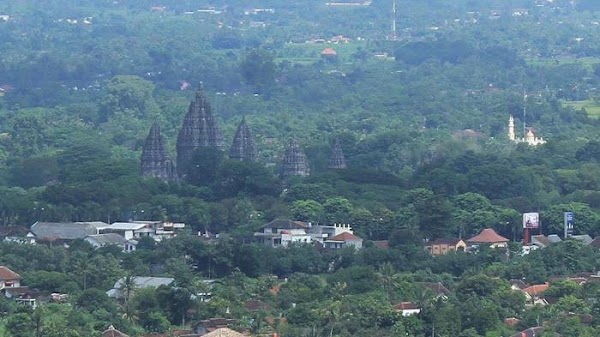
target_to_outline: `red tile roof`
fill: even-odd
[[[252,311],[258,311],[262,310],[266,311],[270,311],[272,308],[270,305],[262,301],[258,300],[249,300],[244,303],[244,306],[247,310]]]
[[[347,232],[343,232],[343,233],[337,235],[329,239],[329,240],[336,241],[362,241],[363,239],[351,233]]]
[[[8,268],[4,266],[0,266],[0,280],[7,281],[18,280],[21,278],[19,274],[16,273]]]
[[[546,283],[542,284],[532,285],[524,289],[521,290],[526,293],[532,297],[540,295],[542,293],[548,289],[549,285],[548,283]]]
[[[468,242],[473,243],[496,243],[507,242],[510,240],[504,237],[503,237],[496,233],[493,229],[487,228],[488,229],[483,229],[479,234],[467,240]]]
[[[321,55],[332,56],[333,56],[337,55],[336,51],[332,48],[325,48],[321,53]]]
[[[421,308],[416,304],[411,302],[400,302],[394,306],[394,309],[398,311],[407,310],[416,310]]]
[[[389,248],[389,244],[388,240],[380,240],[376,241],[373,241],[374,246],[381,249],[387,249]]]

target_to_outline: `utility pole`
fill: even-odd
[[[397,8],[396,4],[396,0],[393,0],[392,13],[392,35],[391,39],[394,41],[398,40],[397,39],[397,35],[396,18]]]
[[[526,133],[527,135],[526,128],[526,111],[527,95],[525,89],[523,89],[523,138],[526,138]]]

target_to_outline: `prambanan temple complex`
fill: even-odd
[[[206,98],[202,85],[200,85],[184,119],[178,135],[176,146],[177,156],[177,166],[170,157],[167,150],[165,137],[161,132],[158,122],[153,124],[144,144],[141,159],[141,170],[143,176],[157,178],[167,181],[176,181],[186,175],[184,171],[195,150],[204,147],[212,147],[224,150],[225,145],[223,136],[213,112],[210,104]],[[245,118],[243,118],[237,129],[231,146],[229,150],[229,159],[256,163],[258,159],[258,151],[253,137]],[[292,138],[285,150],[282,161],[280,173],[283,179],[295,176],[310,176],[310,168],[308,160],[296,138]],[[328,165],[329,169],[346,169],[346,162],[340,142],[336,140]]]

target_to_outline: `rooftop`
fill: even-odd
[[[343,232],[333,237],[326,241],[363,241],[363,239],[351,233],[347,232]]]
[[[105,229],[110,230],[138,230],[143,228],[147,226],[147,223],[142,223],[122,222],[116,222],[105,228]]]
[[[277,219],[268,223],[261,228],[264,229],[268,228],[283,229],[303,229],[308,228],[311,226],[310,225],[304,222],[299,221],[295,221],[287,219]]]
[[[104,234],[90,235],[85,238],[86,240],[88,239],[93,240],[99,244],[100,246],[111,245],[119,245],[124,244],[128,242],[124,237],[116,233],[108,233]]]
[[[85,222],[37,222],[31,226],[31,231],[38,239],[45,240],[69,240],[82,239],[89,235],[93,235],[98,233],[98,224]]]
[[[509,242],[509,239],[503,237],[496,233],[493,229],[487,228],[482,230],[479,234],[467,240],[467,242],[472,243],[498,243]]]
[[[0,280],[16,280],[21,278],[19,274],[16,273],[10,269],[4,266],[0,266]]]
[[[538,296],[549,288],[549,283],[546,283],[542,284],[532,285],[521,290],[529,295],[533,297],[534,296]]]
[[[215,330],[204,335],[202,336],[205,337],[244,337],[244,335],[228,328],[222,328]]]

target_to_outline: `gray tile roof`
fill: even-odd
[[[135,288],[139,289],[142,288],[157,288],[162,285],[167,286],[174,282],[174,278],[162,277],[147,277],[135,276],[134,278]],[[113,289],[107,290],[107,296],[115,298],[120,298],[123,296],[121,291],[125,278],[123,277],[114,284]]]
[[[107,233],[105,234],[89,235],[84,239],[87,241],[92,241],[90,242],[96,246],[117,245],[125,245],[128,241],[124,237],[116,233]]]
[[[66,222],[62,223],[52,222],[37,222],[31,226],[31,232],[35,235],[37,239],[46,240],[69,240],[82,239],[89,235],[93,235],[98,234],[98,228],[96,225],[84,222]]]

